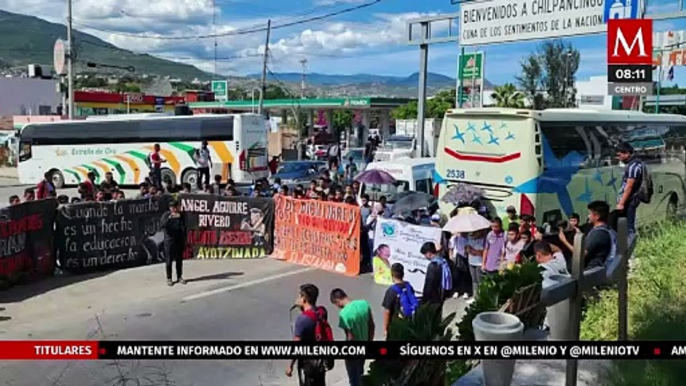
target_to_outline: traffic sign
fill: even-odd
[[[638,19],[639,0],[606,0],[604,6],[604,22],[606,23],[612,19]]]
[[[211,89],[215,96],[215,100],[221,101],[228,99],[228,81],[224,80],[217,81],[212,81],[211,85]]]

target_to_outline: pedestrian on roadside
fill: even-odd
[[[448,244],[449,257],[454,262],[456,269],[456,274],[453,278],[453,287],[457,296],[461,295],[466,300],[473,296],[473,292],[469,267],[468,258],[465,249],[469,242],[468,234],[462,233],[458,233],[451,237]]]
[[[146,182],[141,182],[138,186],[138,194],[135,198],[144,198],[149,196],[150,195],[149,186]]]
[[[333,143],[328,147],[327,151],[328,165],[328,169],[331,170],[338,169],[338,165],[340,164],[340,147],[337,143]]]
[[[154,144],[154,151],[149,155],[150,160],[152,176],[152,181],[155,186],[160,190],[163,188],[162,184],[161,167],[162,163],[166,163],[168,161],[162,157],[161,153],[161,148],[159,144]]]
[[[411,318],[419,306],[419,302],[415,296],[413,288],[409,282],[404,281],[404,266],[399,263],[395,263],[390,267],[391,277],[393,283],[386,291],[382,303],[384,310],[384,319],[383,324],[384,338],[388,339],[390,327],[393,321],[399,318]]]
[[[10,206],[15,206],[20,204],[21,202],[19,196],[15,195],[13,195],[9,197],[9,202]]]
[[[43,179],[38,183],[36,191],[36,198],[40,200],[40,199],[44,199],[57,196],[56,189],[52,181],[51,174],[52,173],[46,172]]]
[[[511,205],[506,208],[506,212],[507,216],[503,219],[502,223],[503,229],[508,229],[510,228],[510,224],[519,222],[519,216],[517,215],[517,211],[515,207]]]
[[[647,173],[645,165],[639,158],[634,155],[634,150],[631,144],[625,142],[619,145],[616,150],[616,158],[625,165],[621,187],[618,193],[617,204],[616,209],[624,214],[627,218],[629,238],[629,243],[631,243],[636,234],[636,215],[637,209],[641,202],[639,198],[639,192]],[[649,201],[650,197],[646,197]]]
[[[185,249],[186,231],[186,226],[180,210],[180,202],[177,196],[173,196],[169,203],[169,211],[162,216],[161,223],[161,227],[164,233],[164,249],[167,283],[168,287],[174,284],[172,280],[172,264],[174,262],[177,276],[177,282],[181,284],[187,284],[183,277],[183,254]]]
[[[467,301],[468,305],[472,303],[477,296],[480,283],[483,275],[482,270],[483,258],[483,254],[485,247],[485,236],[484,231],[478,231],[470,234],[468,238],[468,242],[465,248],[466,253],[468,258],[469,268],[472,284],[472,298]]]
[[[494,217],[491,222],[491,228],[486,237],[486,241],[483,255],[482,270],[484,274],[489,275],[498,274],[503,251],[505,249],[506,239],[506,235],[502,228],[502,220],[498,217]]]
[[[293,340],[301,342],[315,342],[319,340],[333,340],[332,332],[328,320],[328,313],[325,308],[316,305],[319,293],[319,289],[313,284],[303,284],[300,287],[294,306],[301,310],[301,314],[296,318],[293,331]],[[333,366],[327,366],[327,361],[319,359],[294,359],[290,361],[286,371],[286,376],[291,377],[293,374],[293,367],[297,360],[298,377],[300,386],[326,386],[326,372]]]
[[[222,187],[221,189],[221,184],[222,176],[220,175],[215,175],[214,178],[214,182],[211,187],[212,187],[212,192],[216,195],[221,195]]]
[[[585,269],[604,266],[609,258],[616,254],[616,233],[608,224],[610,209],[609,204],[603,201],[595,201],[588,204],[589,219],[593,227],[589,232],[585,239]]]
[[[442,319],[442,309],[445,300],[452,296],[452,275],[450,266],[446,260],[438,254],[436,246],[433,242],[426,242],[421,247],[420,252],[424,257],[430,261],[426,274],[424,286],[422,293],[422,304],[429,304],[438,305],[437,311],[437,317]]]
[[[210,174],[212,162],[210,152],[208,148],[208,142],[204,140],[201,144],[200,148],[195,150],[194,159],[197,165],[198,180],[197,181],[197,187],[200,191],[203,185],[203,180],[206,183],[210,183]]]
[[[35,198],[35,193],[33,188],[26,188],[24,192],[24,201],[26,202],[31,201],[35,201],[36,197]]]
[[[118,188],[118,184],[113,178],[113,174],[110,172],[105,172],[105,180],[101,182],[100,186],[100,190],[103,194],[105,200],[111,200],[113,195],[112,192]]]
[[[279,161],[280,156],[273,156],[271,160],[268,163],[268,167],[270,171],[271,175],[273,175],[277,174],[278,171]]]
[[[511,224],[507,232],[507,241],[504,247],[500,264],[499,270],[507,269],[513,265],[521,262],[521,258],[520,254],[525,245],[525,241],[520,238],[519,229],[518,224]]]
[[[373,341],[375,326],[370,305],[366,300],[351,300],[342,289],[338,288],[331,291],[330,298],[331,302],[340,309],[339,316],[339,327],[346,333],[346,341]],[[345,364],[350,386],[362,386],[362,378],[364,371],[365,358],[356,359],[346,359]]]

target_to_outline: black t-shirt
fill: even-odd
[[[585,268],[590,268],[604,266],[606,260],[611,252],[612,244],[612,238],[607,230],[599,229],[592,229],[585,238],[585,248],[587,252],[585,260]]]
[[[186,237],[186,233],[185,224],[182,216],[175,217],[171,217],[171,213],[167,211],[163,216],[161,221],[164,232],[165,239],[170,241],[176,245],[183,245],[185,241]]]

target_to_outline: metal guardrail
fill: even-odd
[[[568,311],[569,317],[565,331],[567,336],[562,337],[563,340],[576,341],[580,339],[581,308],[584,294],[589,292],[600,285],[616,283],[618,287],[618,319],[619,341],[628,341],[628,285],[627,281],[628,267],[628,260],[632,253],[636,243],[628,246],[628,228],[626,218],[620,218],[618,223],[617,236],[617,255],[613,261],[608,263],[608,267],[598,267],[583,271],[585,252],[584,244],[585,234],[576,234],[574,241],[574,248],[572,260],[572,274],[570,278],[543,289],[541,295],[541,302],[549,307],[568,300]],[[566,372],[566,386],[573,386],[577,385],[578,365],[577,360],[569,359],[567,363]]]

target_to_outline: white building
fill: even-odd
[[[575,86],[577,91],[576,94],[578,108],[583,109],[608,110],[612,110],[613,106],[613,96],[608,95],[608,84],[606,76],[595,76],[586,81],[577,81]]]

